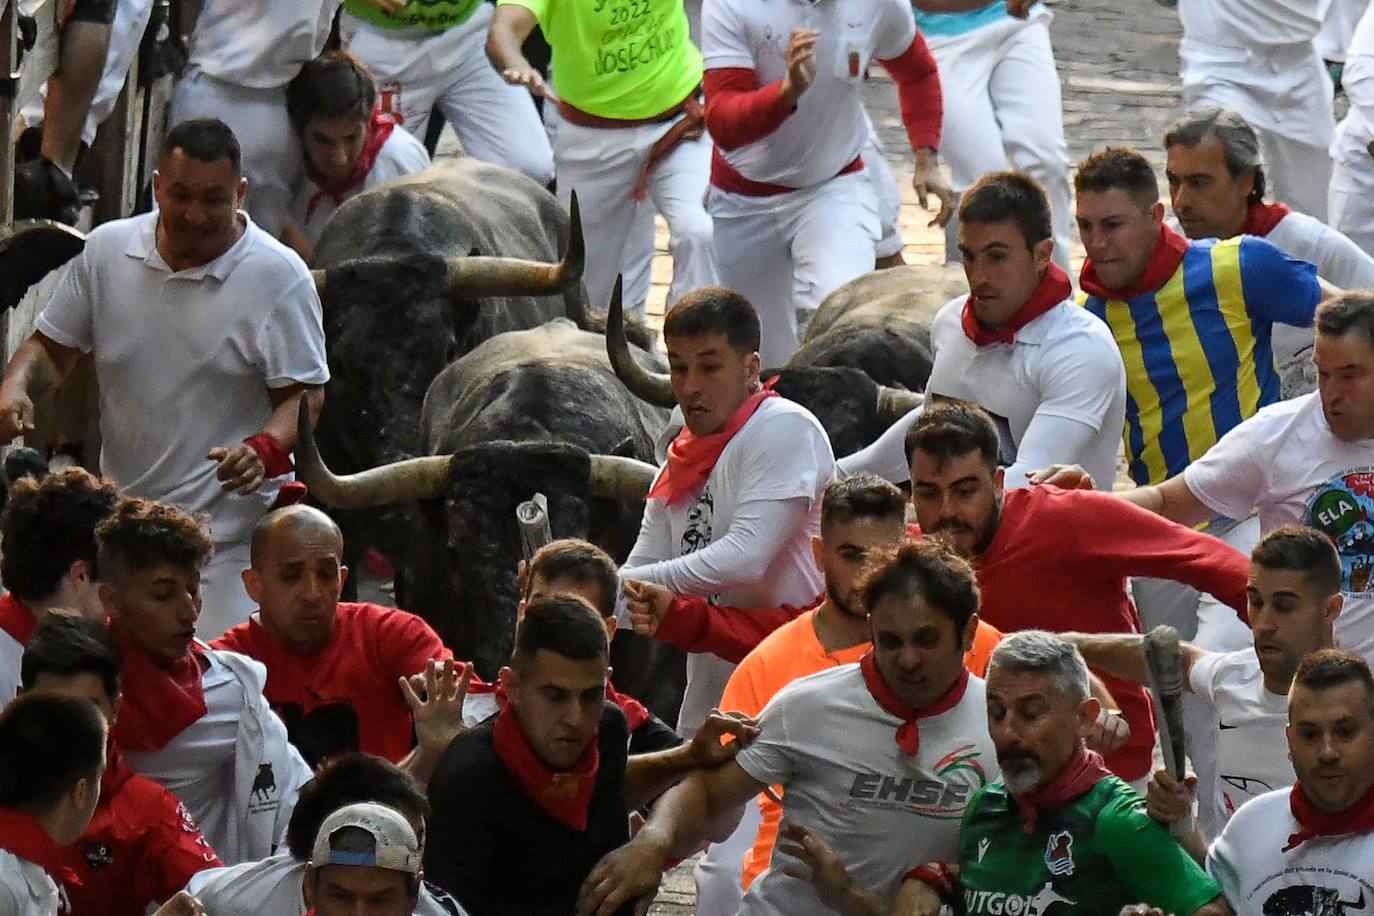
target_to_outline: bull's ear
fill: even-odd
[[[20,302],[30,287],[83,251],[86,239],[84,234],[67,225],[49,220],[24,220],[0,230],[0,312],[12,309]]]

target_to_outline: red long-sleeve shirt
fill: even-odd
[[[819,605],[824,596],[820,596],[807,607],[786,606],[767,608],[737,608],[712,605],[702,596],[676,596],[655,633],[655,638],[689,652],[711,653],[729,662],[738,663],[761,641],[779,627]]]

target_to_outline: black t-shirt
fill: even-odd
[[[629,827],[623,792],[629,731],[623,711],[606,701],[599,725],[599,765],[585,832],[577,832],[555,821],[529,799],[493,748],[494,716],[452,742],[445,752],[428,786],[432,815],[428,821],[424,866],[425,878],[451,893],[471,916],[567,916],[574,912],[577,894],[585,878],[605,854],[629,841]],[[620,913],[631,914],[629,905]]]

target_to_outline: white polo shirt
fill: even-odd
[[[1306,916],[1310,914],[1359,914],[1374,904],[1374,833],[1309,839],[1287,853],[1282,851],[1290,836],[1301,828],[1290,810],[1290,788],[1265,794],[1241,807],[1211,847],[1206,860],[1207,871],[1219,883],[1236,916]]]
[[[1374,661],[1374,438],[1347,443],[1331,434],[1317,392],[1267,406],[1225,434],[1214,446],[1184,469],[1183,479],[1194,496],[1218,515],[1236,519],[1247,518],[1257,507],[1262,534],[1290,524],[1309,525],[1330,534],[1342,559],[1344,605],[1334,625],[1337,646]]]
[[[1297,779],[1288,755],[1285,731],[1287,720],[1287,695],[1271,693],[1265,686],[1258,660],[1253,648],[1227,653],[1206,653],[1192,663],[1189,676],[1191,690],[1208,701],[1218,714],[1216,812],[1222,824],[1245,802],[1271,791],[1291,786]]]
[[[382,144],[372,168],[359,184],[344,194],[344,202],[361,192],[388,180],[422,170],[430,165],[431,160],[423,144],[404,128],[397,125]],[[316,245],[328,220],[338,208],[333,198],[320,192],[318,185],[306,175],[291,207],[292,217],[312,247]]]
[[[267,390],[299,383],[322,386],[328,379],[320,303],[310,273],[297,255],[254,225],[242,211],[246,229],[231,249],[206,265],[173,273],[158,252],[154,241],[157,211],[94,228],[82,253],[67,266],[53,297],[38,319],[37,329],[61,345],[93,353],[100,396],[101,470],[131,494],[177,503],[195,512],[209,514],[215,544],[242,543],[273,502],[284,478],[269,480],[253,495],[223,492],[209,450],[236,444],[259,431],[273,409]]]
[[[65,898],[58,886],[43,868],[35,863],[21,858],[6,850],[0,850],[0,914],[7,916],[57,916],[65,906]]]
[[[208,75],[237,86],[259,89],[284,88],[299,72],[302,66],[319,55],[324,48],[341,0],[206,0],[197,20],[190,44],[190,64]]]
[[[1068,299],[1016,331],[1013,344],[997,343],[979,347],[964,332],[961,319],[966,297],[959,297],[943,306],[930,324],[934,360],[926,395],[973,401],[992,414],[1002,434],[1008,487],[1025,483],[1024,470],[1037,470],[1051,463],[1078,463],[1090,472],[1099,488],[1110,489],[1115,478],[1126,405],[1125,371],[1120,353],[1106,325]],[[1080,424],[1081,450],[1064,451],[1066,436],[1056,434],[1054,420]]]
[[[762,784],[784,786],[782,828],[793,821],[814,829],[834,850],[857,885],[888,899],[895,893],[902,875],[915,864],[957,858],[958,834],[965,807],[978,789],[999,777],[995,751],[988,732],[984,681],[970,675],[964,695],[949,711],[919,720],[919,750],[908,757],[896,743],[896,731],[903,721],[880,706],[867,687],[859,664],[849,664],[804,677],[779,690],[759,715],[761,734],[735,757],[740,767]],[[744,916],[827,913],[810,882],[784,875],[787,856],[775,847],[771,867],[752,883],[739,912]]]
[[[820,35],[814,47],[816,66],[815,80],[798,99],[797,109],[768,137],[730,150],[718,149],[730,166],[747,179],[801,189],[817,185],[833,177],[858,156],[868,134],[861,101],[865,69],[876,61],[894,59],[906,51],[916,35],[913,13],[907,0],[704,0],[702,55],[706,69],[753,68],[760,86],[780,80],[787,74],[785,53],[790,33],[797,28],[818,28]]]

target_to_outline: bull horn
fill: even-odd
[[[591,474],[590,489],[593,496],[603,498],[636,502],[644,500],[658,471],[656,467],[645,462],[630,458],[618,456],[592,455],[591,460]]]
[[[350,475],[336,476],[323,462],[314,439],[307,398],[303,395],[300,401],[298,420],[297,471],[299,478],[316,498],[330,507],[342,509],[357,509],[436,498],[442,495],[448,474],[449,456],[432,456],[404,460]]]
[[[880,385],[878,385],[877,414],[882,421],[889,425],[895,423],[911,411],[921,406],[924,402],[923,395],[906,389]]]
[[[453,258],[447,260],[450,291],[455,298],[470,299],[492,296],[549,295],[568,291],[581,282],[585,261],[585,248],[577,196],[573,191],[569,207],[570,235],[563,259],[557,263],[488,256]]]
[[[327,271],[323,269],[312,269],[310,272],[316,288],[318,297],[323,297],[326,289]]]
[[[616,375],[633,395],[649,403],[661,407],[671,408],[677,404],[668,376],[645,369],[635,360],[625,334],[623,310],[622,277],[618,275],[614,285],[608,309],[606,328],[606,337],[608,358]]]

